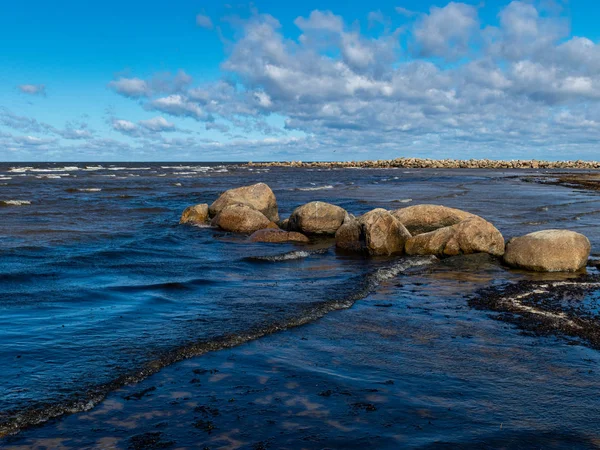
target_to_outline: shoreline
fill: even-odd
[[[258,168],[269,167],[312,168],[405,168],[424,169],[428,168],[441,169],[587,169],[600,169],[600,161],[584,161],[580,160],[572,161],[513,160],[472,159],[467,160],[451,159],[407,158],[403,157],[394,159],[386,160],[342,161],[320,162],[287,161],[273,162],[255,162],[249,161],[245,166]]]

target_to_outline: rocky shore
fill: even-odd
[[[471,159],[467,160],[451,159],[444,159],[440,160],[425,158],[409,158],[403,157],[389,160],[377,160],[330,162],[304,162],[300,161],[270,162],[248,162],[247,166],[256,168],[273,167],[314,168],[407,168],[424,169],[428,168],[439,169],[588,169],[600,169],[600,161],[585,161],[581,160],[571,161],[512,160],[508,161],[485,159]]]

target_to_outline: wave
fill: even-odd
[[[331,312],[351,308],[355,302],[364,298],[372,292],[382,283],[412,268],[428,266],[439,260],[434,257],[417,257],[415,258],[405,258],[375,270],[368,274],[354,277],[357,288],[349,294],[337,286],[327,290],[333,296],[308,307],[298,314],[290,318],[254,326],[244,332],[237,334],[227,334],[211,340],[193,343],[169,351],[128,374],[120,376],[111,382],[96,386],[72,400],[59,404],[46,404],[25,410],[9,412],[0,418],[0,438],[17,433],[24,428],[35,425],[69,414],[90,410],[100,403],[109,393],[126,385],[137,383],[161,370],[165,367],[180,361],[212,352],[234,347],[278,332],[304,325],[319,319]],[[154,285],[159,289],[179,289],[176,283]],[[343,286],[349,286],[346,281]]]
[[[12,177],[0,177],[0,180],[12,180]]]
[[[81,169],[76,166],[68,166],[57,168],[36,168],[29,166],[25,167],[13,167],[9,169],[9,172],[14,173],[36,172],[40,173],[51,172],[66,172],[77,171]]]
[[[99,192],[103,190],[100,188],[67,188],[69,189],[65,189],[65,191],[70,193],[79,192]]]
[[[332,189],[335,187],[331,185],[326,185],[324,186],[318,186],[302,188],[296,188],[292,190],[301,191],[312,191],[327,190]]]
[[[21,206],[30,205],[31,203],[30,201],[22,200],[3,200],[5,201],[0,201],[0,206]]]
[[[329,251],[329,247],[324,249],[312,250],[304,250],[292,251],[281,254],[274,255],[258,256],[250,256],[243,259],[248,261],[271,262],[277,262],[294,260],[303,259],[313,255],[323,254]]]

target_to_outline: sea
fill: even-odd
[[[495,313],[470,309],[467,299],[476,289],[542,277],[508,269],[488,256],[441,261],[433,257],[367,257],[337,251],[331,239],[317,239],[307,245],[252,243],[245,237],[205,226],[179,225],[180,214],[189,205],[213,202],[225,190],[264,181],[274,190],[282,219],[303,203],[316,200],[333,203],[358,216],[374,208],[396,209],[417,204],[438,204],[467,210],[492,222],[508,238],[543,229],[566,228],[585,234],[592,242],[592,257],[600,256],[600,197],[598,193],[554,184],[558,172],[548,171],[400,169],[255,168],[233,163],[72,163],[0,163],[0,436],[14,435],[69,415],[91,411],[115,391],[139,383],[187,360],[216,357],[240,346],[271,341],[294,330],[318,327],[314,334],[353,329],[353,334],[337,341],[338,353],[380,354],[370,372],[408,373],[405,385],[396,381],[405,398],[433,395],[437,407],[451,409],[457,397],[465,409],[478,408],[483,401],[494,415],[503,406],[492,401],[515,389],[510,408],[513,417],[535,410],[537,419],[534,429],[544,433],[566,428],[589,440],[600,436],[597,372],[598,351],[584,342],[566,342],[562,338],[531,336],[512,324],[501,323]],[[391,356],[380,334],[394,336],[400,326],[423,332],[424,345],[402,345]],[[494,383],[480,383],[456,390],[457,375],[444,377],[440,374],[467,367],[493,372]],[[575,360],[584,377],[567,389],[564,372],[551,370],[560,358]],[[351,380],[368,370],[363,366],[334,366],[318,375]],[[472,351],[473,331],[449,330],[454,320],[487,330],[488,336]],[[467,433],[459,421],[419,443],[424,445],[449,434],[460,440]],[[536,386],[556,394],[552,401],[545,397],[543,413],[533,405]],[[546,355],[544,361],[515,352],[519,342]],[[331,355],[319,346],[310,350],[317,364],[331,362]],[[491,424],[469,421],[470,433],[488,433]],[[376,316],[359,312],[367,305],[376,305]],[[369,326],[356,326],[359,317],[368,318]],[[427,375],[435,374],[430,383],[419,383]],[[591,301],[589,311],[597,313],[598,305]],[[400,303],[402,320],[395,320]],[[379,436],[388,429],[381,422]],[[429,305],[426,315],[418,306]],[[429,368],[411,373],[424,364]],[[502,369],[494,366],[502,358]],[[560,348],[559,356],[550,350]]]

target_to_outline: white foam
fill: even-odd
[[[99,192],[103,190],[100,188],[80,188],[76,190],[79,192]]]
[[[31,203],[30,201],[20,200],[3,200],[5,201],[0,201],[0,203],[6,206],[21,206],[30,205]]]
[[[0,180],[10,180],[13,178],[11,177],[0,177]]]
[[[331,185],[326,185],[324,186],[319,186],[303,188],[297,188],[298,191],[315,191],[332,189],[335,187]]]

